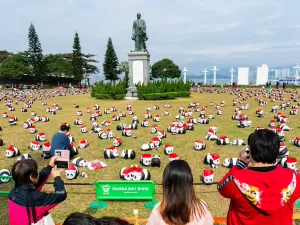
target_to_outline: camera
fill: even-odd
[[[67,168],[69,167],[70,151],[66,150],[55,150],[55,156],[57,156],[56,161],[55,159],[55,164],[57,167],[58,168]]]

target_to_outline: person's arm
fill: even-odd
[[[226,198],[233,199],[236,195],[237,188],[233,180],[232,172],[233,172],[236,170],[241,170],[247,168],[249,163],[250,163],[249,150],[248,146],[245,146],[239,154],[239,161],[236,166],[235,166],[224,176],[222,180],[218,183],[217,188],[221,195]]]
[[[52,157],[49,162],[48,166],[42,169],[39,174],[39,178],[37,184],[33,185],[37,188],[37,190],[39,193],[42,189],[44,185],[50,176],[51,174],[51,172],[54,166],[54,163],[56,159],[56,157]]]
[[[67,194],[65,188],[64,183],[61,179],[60,176],[56,176],[54,179],[54,187],[55,191],[53,193],[49,193],[39,192],[36,197],[36,201],[35,203],[36,207],[39,207],[39,211],[40,210],[44,211],[41,213],[45,213],[47,212],[51,209],[55,207],[60,203],[64,201],[67,197]]]
[[[37,190],[39,193],[48,179],[51,173],[51,171],[53,167],[49,165],[48,166],[42,169],[39,174],[39,178],[37,184],[33,185],[37,188]]]
[[[246,168],[247,166],[247,164],[242,161],[239,161],[236,166],[233,167],[222,179],[219,183],[218,182],[217,188],[221,195],[226,198],[233,199],[236,195],[235,189],[236,191],[237,189],[237,188],[233,180],[232,172],[236,170],[241,170]]]

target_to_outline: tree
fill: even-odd
[[[62,54],[50,54],[45,56],[46,72],[48,76],[54,76],[59,79],[59,78],[64,77],[70,77],[71,75],[71,65],[70,61],[66,60],[63,56]]]
[[[106,54],[105,52],[105,59],[103,65],[103,71],[106,80],[111,80],[109,81],[114,82],[120,78],[118,76],[119,72],[118,68],[119,64],[118,59],[115,51],[114,48],[111,38],[108,39]]]
[[[83,75],[84,75],[83,60],[81,52],[81,49],[79,37],[77,31],[75,34],[74,40],[72,57],[71,61],[72,67],[72,73],[74,80],[79,81],[80,81],[84,78]]]
[[[93,64],[98,63],[98,61],[92,58],[96,56],[95,54],[87,54],[81,53],[81,55],[83,62],[83,70],[85,75],[86,73],[88,85],[90,86],[90,76],[99,72],[99,70],[97,66]],[[61,55],[65,58],[64,59],[71,62],[72,60],[73,54],[71,53],[65,53]]]
[[[31,70],[30,72],[34,77],[35,80],[40,82],[44,81],[46,77],[45,74],[45,67],[43,57],[41,44],[40,42],[34,26],[32,23],[29,28],[28,38],[29,44],[29,48],[27,52]]]
[[[169,78],[179,78],[181,75],[181,71],[179,68],[172,60],[168,59],[163,59],[157,62],[152,65],[152,77],[155,78],[160,78],[164,79]]]
[[[124,80],[127,85],[128,86],[129,86],[128,81],[129,83],[129,65],[128,61],[124,61],[120,63],[119,66],[119,73],[124,73],[124,75],[125,73]]]
[[[5,50],[0,50],[0,63],[4,60],[9,56],[10,56],[14,53],[9,52]]]
[[[25,75],[29,75],[29,65],[28,58],[23,54],[15,54],[10,56],[9,56],[5,59],[4,59],[0,65],[0,77],[7,79],[12,79],[16,80],[21,79]]]

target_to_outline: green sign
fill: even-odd
[[[1,182],[5,182],[5,183],[10,181],[11,179],[12,181],[12,176],[0,176],[0,184],[1,186]],[[3,195],[9,195],[10,191],[0,191],[0,196]]]
[[[156,203],[155,198],[155,182],[151,181],[98,181],[95,183],[96,189],[96,201],[89,206],[93,209],[102,209],[107,206],[107,202],[100,202],[105,200],[134,201],[145,201],[150,200],[151,202],[146,203],[145,207],[150,210],[154,207]]]

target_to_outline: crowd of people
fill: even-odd
[[[280,145],[279,135],[267,129],[257,130],[248,137],[248,143],[239,154],[239,162],[224,177],[217,185],[217,189],[223,197],[230,199],[230,205],[227,217],[227,225],[293,225],[292,217],[295,202],[300,196],[300,177],[297,171],[281,167],[277,162]],[[54,166],[56,158],[54,155],[50,160],[49,165],[38,172],[37,163],[32,159],[24,159],[15,163],[12,170],[12,175],[15,185],[9,196],[9,217],[11,225],[23,225],[34,224],[55,225],[48,211],[57,206],[67,198],[67,194],[64,183],[60,177],[61,171]],[[213,225],[214,221],[207,204],[196,196],[193,185],[193,178],[191,168],[185,160],[174,160],[169,163],[164,170],[162,181],[163,187],[163,200],[154,207],[148,221],[148,225],[183,225],[187,224],[198,225]],[[128,225],[127,221],[117,218],[94,218],[88,215],[79,213],[73,213],[64,221],[63,225],[97,225],[101,224],[122,225]],[[51,194],[40,191],[50,175],[54,178],[54,190]],[[63,140],[68,128],[62,127],[57,139]],[[70,151],[67,145],[64,150]]]

